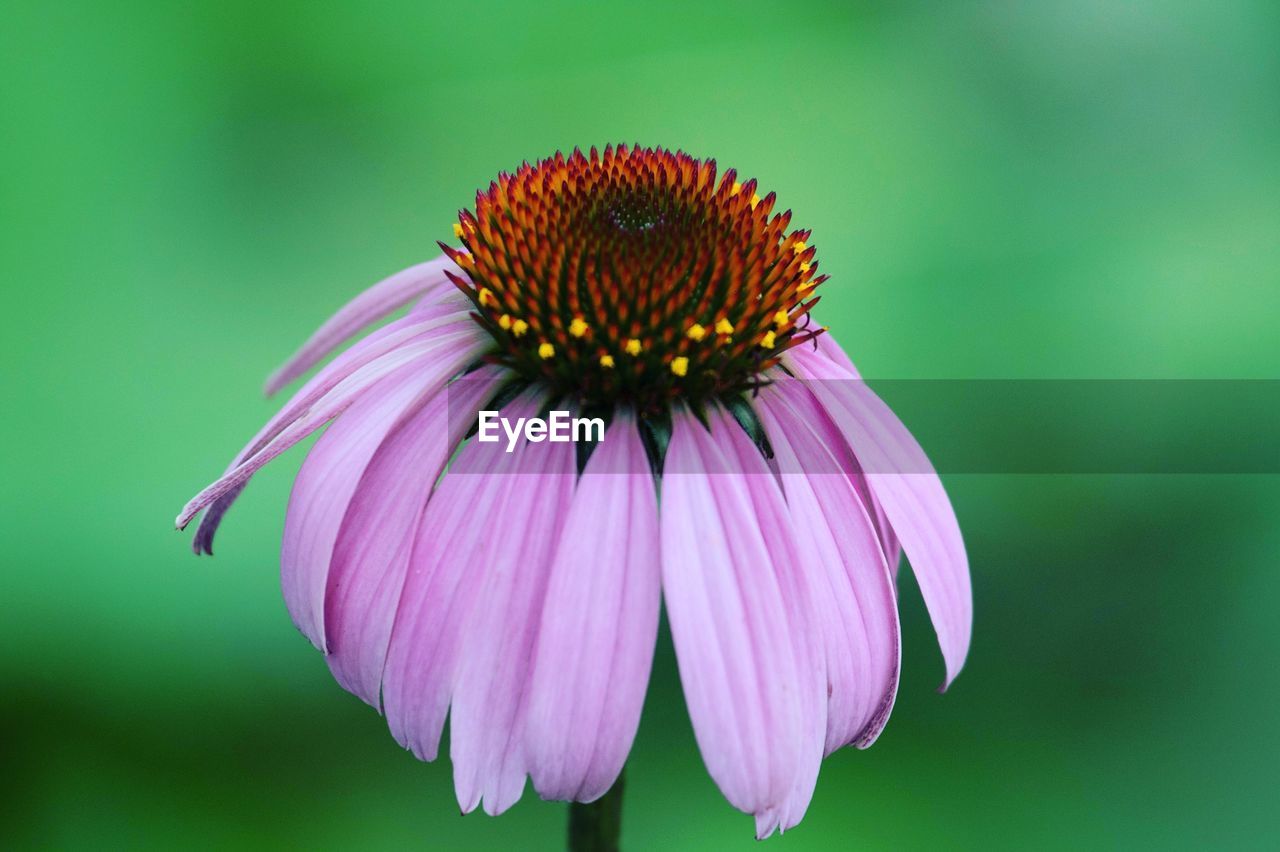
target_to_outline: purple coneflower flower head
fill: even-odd
[[[808,230],[790,230],[791,212],[775,213],[775,196],[682,153],[622,146],[548,159],[499,176],[459,218],[443,256],[390,277],[340,309],[268,382],[268,393],[289,384],[363,327],[412,302],[408,314],[374,331],[320,369],[177,519],[181,527],[204,511],[193,545],[207,554],[224,513],[256,470],[327,423],[293,485],[282,544],[282,592],[295,625],[322,651],[338,683],[384,713],[395,739],[423,760],[435,759],[447,715],[457,796],[462,809],[501,813],[520,798],[528,777],[543,798],[587,802],[602,796],[619,777],[637,729],[664,604],[696,739],[710,774],[732,805],[755,816],[758,837],[796,825],[809,805],[823,757],[846,745],[870,746],[888,719],[898,684],[900,641],[894,577],[901,552],[909,558],[942,646],[948,685],[965,661],[971,630],[971,585],[960,531],[939,479],[910,432],[863,383],[846,354],[809,319],[823,281]],[[477,440],[477,411],[495,409],[508,424],[558,406],[608,424],[597,443],[542,441],[529,429],[493,444]]]

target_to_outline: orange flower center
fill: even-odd
[[[695,403],[732,396],[754,386],[785,350],[821,332],[807,327],[815,289],[822,282],[807,231],[788,231],[791,211],[774,215],[775,195],[758,196],[755,180],[740,183],[731,169],[717,181],[716,164],[677,152],[621,146],[556,156],[502,175],[477,195],[475,211],[463,210],[454,231],[463,248],[444,247],[466,275],[453,280],[474,301],[476,319],[496,341],[490,360],[506,365],[528,381],[546,383],[556,395],[591,406],[627,404],[642,412],[664,409],[676,398]]]

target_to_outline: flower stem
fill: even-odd
[[[620,775],[613,786],[602,798],[590,803],[570,802],[568,823],[567,846],[569,852],[618,852],[624,787],[624,776]]]

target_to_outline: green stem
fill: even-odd
[[[569,852],[618,852],[624,788],[624,778],[621,774],[611,789],[601,798],[591,803],[570,802],[568,823],[567,846]]]

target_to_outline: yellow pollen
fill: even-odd
[[[630,355],[635,356],[639,355],[642,350],[641,342],[637,339],[628,339],[625,345],[625,351]]]
[[[812,289],[816,286],[815,282],[809,281],[801,284],[798,289],[798,293],[802,294]]]
[[[470,254],[464,251],[459,251],[457,254],[456,261],[459,266],[465,266],[471,264],[472,258]]]
[[[701,325],[695,322],[686,332],[687,337],[695,341],[701,341],[707,335],[707,330]]]
[[[793,246],[793,252],[798,255],[804,251],[808,247],[805,241],[801,240],[796,242]]]
[[[455,222],[453,225],[453,232],[456,238],[462,238],[464,233],[463,229],[461,224]]]
[[[543,342],[538,349],[538,355],[545,360],[552,358],[555,353],[555,348],[550,342]]]
[[[575,317],[571,322],[569,328],[570,334],[576,338],[580,338],[585,335],[590,326],[580,317]]]
[[[674,358],[670,364],[671,372],[677,376],[683,377],[687,375],[689,358],[682,356]]]
[[[811,264],[808,262],[802,262],[799,267],[801,273],[808,273],[811,268]]]
[[[497,302],[489,288],[481,288],[478,295],[478,301],[481,306],[488,306],[496,304]]]
[[[749,204],[753,210],[757,207],[761,200],[758,194],[754,193]]]
[[[511,317],[507,314],[503,314],[498,321],[500,327],[505,330],[511,329],[512,325]]]
[[[716,322],[715,330],[718,334],[725,335],[729,335],[733,333],[735,329],[732,323],[725,318],[721,318]]]
[[[771,330],[764,335],[760,342],[760,346],[766,349],[770,349],[774,348],[776,341],[775,332]]]
[[[528,323],[521,319],[515,319],[511,325],[511,332],[517,337],[523,336],[528,331]]]
[[[599,362],[600,366],[607,369],[610,369],[614,367],[615,363],[613,356],[608,354],[600,356]]]
[[[730,196],[735,196],[740,193],[742,186],[741,182],[735,181],[732,185]]]
[[[775,314],[773,318],[774,323],[781,329],[786,327],[790,320],[788,312],[780,309]]]

